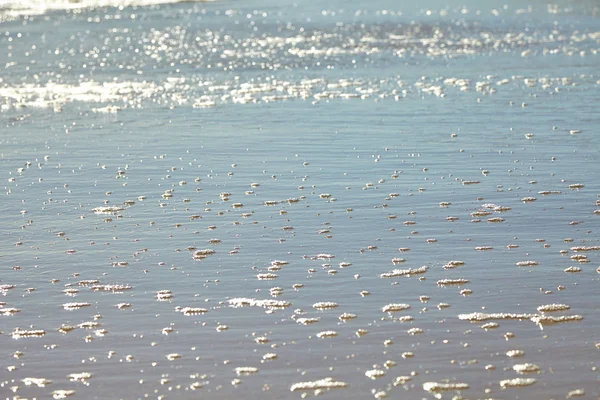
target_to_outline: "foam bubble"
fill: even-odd
[[[450,383],[428,382],[424,382],[423,385],[423,390],[434,393],[436,392],[447,391],[464,390],[469,389],[469,385],[466,383]]]
[[[498,323],[494,322],[490,322],[485,324],[484,324],[480,327],[483,329],[487,331],[488,330],[495,329],[499,327],[500,326]]]
[[[365,372],[365,376],[373,380],[380,378],[386,375],[386,372],[383,370],[377,369],[373,369]]]
[[[259,369],[255,367],[236,367],[234,370],[237,375],[239,376],[244,375],[248,375],[255,374],[259,372]]]
[[[560,323],[573,322],[577,322],[583,320],[583,316],[579,315],[572,315],[556,317],[547,315],[536,315],[531,318],[531,321],[535,323],[543,330],[544,325],[551,325]]]
[[[76,329],[76,327],[69,325],[63,325],[57,330],[61,333],[65,334],[72,331]]]
[[[323,331],[316,334],[317,337],[320,338],[332,338],[338,336],[338,332],[330,330],[328,331]]]
[[[279,276],[279,275],[272,273],[260,273],[262,274],[257,274],[257,279],[260,280],[273,280],[278,278]]]
[[[568,399],[574,397],[584,396],[585,394],[585,393],[584,389],[574,389],[576,390],[569,391],[566,397],[566,399]]]
[[[51,384],[52,382],[51,380],[44,378],[40,378],[28,377],[21,380],[26,386],[31,386],[44,387],[47,385]]]
[[[93,321],[86,321],[79,324],[78,327],[82,329],[93,329],[98,327],[101,325],[97,322]]]
[[[204,308],[192,307],[177,307],[176,310],[187,316],[199,315],[204,314],[208,312],[208,310]]]
[[[408,376],[400,376],[396,377],[393,383],[394,386],[402,386],[412,380],[412,377]]]
[[[316,302],[318,303],[314,303],[312,307],[316,309],[323,310],[330,309],[338,307],[338,303],[332,302]]]
[[[502,388],[519,387],[523,387],[532,385],[536,383],[538,381],[534,378],[515,378],[513,379],[509,379],[500,381],[499,384]]]
[[[54,390],[52,393],[54,399],[63,399],[70,396],[74,395],[77,392],[74,390]]]
[[[234,298],[227,301],[231,307],[247,307],[245,306],[259,307],[271,309],[282,309],[291,306],[290,302],[278,300],[270,299],[260,300],[252,298]]]
[[[211,255],[215,254],[215,251],[211,249],[202,249],[200,250],[196,250],[193,254],[193,258],[196,260],[202,260],[206,258]]]
[[[11,316],[21,311],[20,309],[10,307],[8,308],[0,308],[0,315],[7,316]]]
[[[157,300],[160,301],[167,301],[172,300],[174,296],[173,295],[171,291],[172,290],[159,290],[156,295]]]
[[[480,251],[486,251],[493,250],[493,247],[491,246],[479,246],[475,248],[475,250]]]
[[[91,210],[95,213],[98,214],[115,214],[119,212],[124,210],[124,208],[119,206],[106,206],[102,207],[97,207]]]
[[[463,261],[457,260],[453,260],[448,262],[442,267],[445,269],[453,269],[463,265],[466,263]]]
[[[128,285],[123,285],[116,284],[112,285],[94,285],[90,288],[94,291],[100,291],[121,292],[129,290],[133,289],[132,288],[132,286]]]
[[[391,271],[386,273],[383,273],[379,276],[382,278],[389,278],[403,276],[408,276],[426,273],[429,267],[427,266],[422,266],[422,267],[411,269],[395,269]]]
[[[459,285],[461,285],[465,284],[470,283],[470,281],[466,279],[462,279],[458,278],[460,279],[446,279],[438,280],[437,283],[438,286]]]
[[[536,315],[534,314],[527,314],[505,313],[486,313],[475,312],[467,314],[459,314],[458,318],[461,320],[465,320],[473,322],[476,322],[492,320],[528,320]]]
[[[574,266],[570,266],[564,270],[564,272],[569,273],[578,273],[582,271],[582,268]]]
[[[338,318],[343,321],[346,321],[357,318],[358,317],[354,314],[350,313],[342,313]]]
[[[382,307],[382,311],[385,312],[391,313],[392,312],[397,312],[406,310],[410,308],[410,304],[396,303],[391,303]]]
[[[528,261],[520,261],[516,263],[516,266],[522,267],[533,266],[537,266],[539,262],[531,260],[526,260]]]
[[[299,318],[295,320],[298,324],[307,325],[319,322],[320,318]]]
[[[46,330],[37,329],[25,330],[18,328],[16,328],[12,333],[12,335],[13,339],[30,338],[38,337],[42,337],[46,334]]]
[[[570,309],[570,306],[569,306],[565,304],[549,304],[545,305],[541,305],[536,309],[540,312],[552,312],[568,310]]]
[[[517,350],[510,350],[506,352],[506,355],[511,358],[520,357],[524,356],[524,351],[516,349]]]

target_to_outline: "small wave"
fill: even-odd
[[[197,2],[211,2],[216,0],[0,0],[0,20],[14,19],[22,16],[41,15],[55,11],[77,11],[91,9],[111,7],[123,9],[127,7],[144,6],[150,6],[166,4]]]

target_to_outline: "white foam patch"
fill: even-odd
[[[331,331],[323,331],[316,334],[317,337],[320,338],[332,338],[338,336],[338,332],[329,330]]]
[[[584,396],[585,394],[585,390],[583,389],[574,389],[576,390],[569,391],[566,397],[566,399],[569,399],[573,397],[577,397]]]
[[[160,301],[165,301],[172,300],[174,296],[173,295],[171,290],[159,290],[156,295],[157,300]]]
[[[349,386],[348,383],[341,381],[337,381],[330,377],[325,378],[313,381],[299,382],[294,384],[290,387],[290,391],[304,391],[324,389],[330,389],[345,388]]]
[[[319,322],[320,318],[299,318],[295,320],[298,324],[307,325]]]
[[[475,313],[463,314],[459,314],[458,318],[461,320],[465,320],[473,322],[485,321],[492,320],[527,320],[533,318],[537,314],[527,314],[505,313],[485,313],[473,312]]]
[[[320,253],[320,254],[315,255],[316,259],[321,259],[328,260],[336,257],[335,256],[335,255],[324,253]]]
[[[509,379],[500,381],[499,384],[502,388],[518,387],[522,387],[529,386],[534,384],[538,381],[537,380],[533,378],[516,378],[512,379]]]
[[[52,382],[51,380],[44,378],[37,378],[29,377],[22,379],[22,381],[26,386],[31,386],[44,387]]]
[[[565,304],[548,304],[546,305],[541,305],[536,309],[540,312],[554,312],[568,310],[570,309],[570,306]]]
[[[538,372],[540,371],[540,367],[538,365],[530,363],[525,363],[523,364],[517,364],[513,366],[513,370],[516,372],[521,374]]]
[[[411,269],[395,269],[391,271],[386,273],[383,273],[379,276],[382,278],[389,278],[403,276],[408,276],[426,273],[429,267],[427,266],[422,266],[422,267]]]
[[[569,273],[578,273],[582,271],[582,268],[574,266],[570,266],[564,270],[564,272]]]
[[[539,262],[531,260],[527,260],[525,261],[520,261],[516,263],[516,266],[522,267],[531,266],[537,266]]]
[[[574,315],[555,317],[547,315],[537,315],[533,317],[532,316],[531,321],[535,323],[542,329],[543,329],[545,325],[551,325],[560,323],[573,322],[577,322],[583,320],[583,316],[579,315]]]
[[[92,376],[92,374],[88,372],[82,372],[80,373],[73,373],[68,375],[70,381],[85,381],[91,378]]]
[[[235,372],[238,376],[243,375],[249,375],[254,374],[259,372],[259,369],[255,367],[238,367],[234,369]]]
[[[91,210],[95,213],[98,214],[114,214],[120,211],[124,210],[124,208],[119,206],[106,206],[102,207],[97,207]],[[0,96],[2,95],[4,90],[7,90],[5,89],[1,89],[0,87]],[[12,97],[7,94],[4,94],[8,97]],[[43,107],[47,107],[51,104],[49,104]],[[38,108],[42,106],[38,104]]]
[[[113,285],[94,285],[90,288],[94,291],[99,291],[116,292],[116,293],[125,291],[133,289],[132,288],[132,286],[128,285],[123,285],[115,284]]]
[[[74,395],[77,392],[74,390],[64,390],[60,389],[62,390],[54,390],[52,393],[53,398],[58,400],[59,399],[63,399],[70,396]]]
[[[257,279],[260,280],[273,280],[278,278],[279,276],[279,275],[272,273],[260,273],[262,274],[257,274]]]
[[[366,376],[369,378],[374,380],[382,377],[386,375],[386,372],[383,370],[377,369],[373,369],[365,372],[365,376]]]
[[[312,305],[313,308],[322,310],[336,308],[338,307],[338,303],[332,302],[318,302]]]
[[[211,255],[215,254],[215,251],[211,249],[203,249],[199,250],[196,250],[193,254],[193,258],[196,260],[202,260]]]
[[[499,324],[495,322],[491,322],[484,324],[480,327],[483,329],[487,331],[488,330],[495,329],[499,327]]]
[[[466,263],[463,261],[457,260],[453,260],[448,262],[442,267],[445,269],[453,269],[463,265]]]
[[[188,316],[204,314],[208,312],[208,309],[195,307],[177,307],[176,310]]]
[[[516,349],[517,350],[510,350],[506,352],[506,354],[507,356],[512,358],[517,357],[521,357],[525,354],[524,351]]]
[[[12,336],[14,339],[29,338],[42,337],[46,334],[45,330],[38,329],[26,330],[25,330],[17,328],[12,332]]]
[[[5,0],[0,3],[2,7],[0,15],[5,19],[31,15],[41,15],[55,11],[72,11],[108,7],[119,7],[148,6],[162,4],[178,3],[184,1],[189,2],[194,0],[76,0]],[[195,0],[199,2],[202,1],[208,2],[212,0]]]
[[[465,284],[470,283],[470,281],[466,279],[459,278],[457,279],[445,279],[439,280],[437,281],[437,285],[441,286],[456,285],[461,285]]]
[[[576,247],[571,247],[570,250],[576,252],[598,251],[600,251],[600,246],[574,246]]]
[[[10,316],[15,314],[21,311],[20,309],[9,307],[11,308],[0,308],[0,315],[6,316]]]
[[[428,382],[424,382],[423,385],[423,390],[430,392],[452,391],[459,390],[465,390],[469,388],[469,385],[466,383],[450,383]]]
[[[62,326],[58,328],[58,332],[65,334],[72,331],[76,329],[76,327],[75,326],[67,325],[62,325]]]
[[[412,377],[408,376],[400,376],[396,377],[393,383],[394,386],[400,386],[404,385],[408,382],[412,380]]]
[[[396,303],[392,303],[384,306],[382,309],[383,312],[397,312],[406,310],[410,308],[410,304]]]
[[[249,307],[247,306],[255,307],[259,307],[271,309],[282,309],[291,306],[291,302],[270,299],[260,300],[252,298],[234,298],[227,301],[231,307]]]

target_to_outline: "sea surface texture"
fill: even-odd
[[[0,399],[299,399],[316,396],[325,399],[599,399],[600,387],[600,2],[588,0],[308,1],[22,0],[0,1]]]

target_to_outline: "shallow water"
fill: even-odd
[[[21,3],[3,3],[0,162],[3,177],[0,294],[0,395],[57,399],[72,389],[71,398],[297,398],[319,394],[328,398],[452,398],[543,399],[568,397],[599,398],[600,314],[597,307],[600,204],[598,131],[600,22],[595,2],[450,4],[432,1],[427,7],[401,6],[391,2],[314,4],[198,2],[112,8],[110,2],[53,3],[53,11]],[[502,388],[513,378],[535,378],[533,385]],[[468,384],[439,392],[425,382]],[[312,390],[326,376],[343,387]],[[550,304],[567,304],[566,311],[540,312],[537,307]],[[533,363],[540,370],[520,375],[512,366]],[[410,304],[407,310],[388,313],[381,309],[390,304]],[[26,377],[51,380],[45,387],[27,384]],[[73,383],[68,375],[84,371],[92,376]],[[214,249],[212,254],[194,259],[195,250]],[[336,308],[312,307],[319,302],[337,302]],[[160,290],[170,290],[172,298],[157,300]],[[523,350],[522,357],[507,357],[509,350]],[[258,368],[254,373],[235,372],[240,367]],[[317,318],[314,323],[297,323],[302,318]],[[571,317],[552,321],[538,316]],[[98,212],[113,205],[117,212]]]

